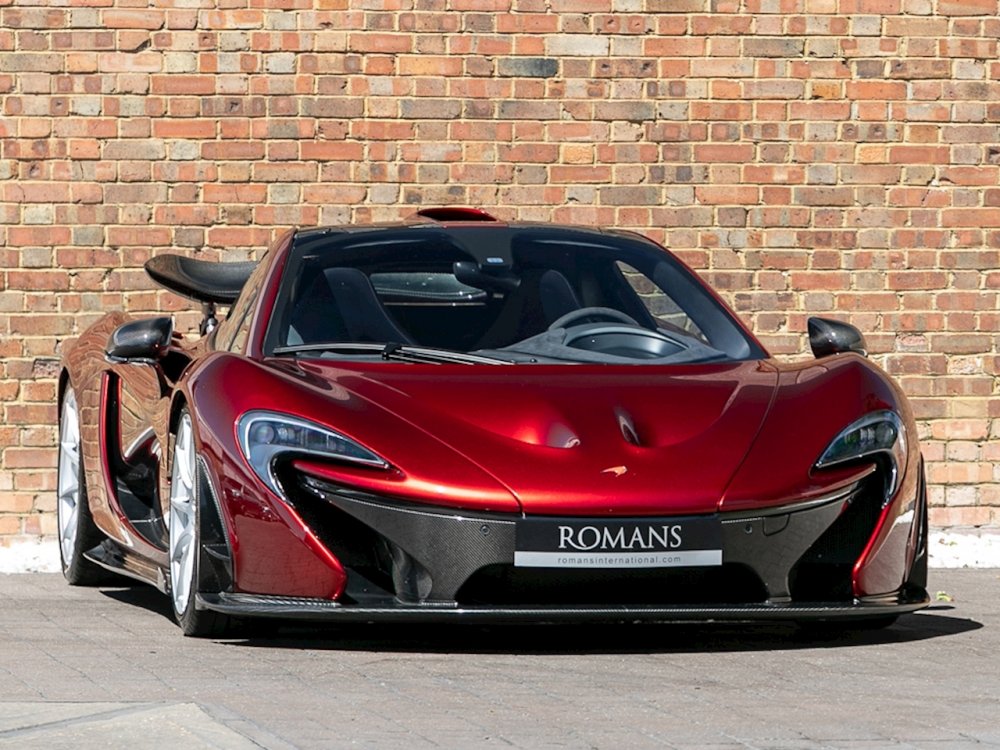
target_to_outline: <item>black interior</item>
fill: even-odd
[[[647,331],[617,327],[602,327],[597,329],[588,329],[572,335],[565,340],[566,346],[589,351],[601,352],[617,356],[638,359],[659,359],[669,357],[682,350],[683,346],[661,335],[657,335]]]

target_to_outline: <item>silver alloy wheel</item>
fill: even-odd
[[[195,525],[197,521],[196,506],[196,459],[192,426],[190,416],[185,412],[180,419],[175,440],[170,489],[169,514],[169,558],[171,593],[174,609],[178,615],[184,614],[188,607],[194,581],[198,543]]]
[[[68,388],[64,395],[59,434],[59,450],[57,480],[57,526],[64,569],[70,565],[73,559],[80,523],[81,486],[80,481],[80,461],[81,443],[79,417],[75,395],[72,389]]]

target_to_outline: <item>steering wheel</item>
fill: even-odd
[[[635,319],[623,312],[612,308],[602,307],[584,307],[567,313],[559,317],[549,325],[548,330],[552,330],[569,327],[573,323],[589,318],[603,319],[638,327],[642,327]]]

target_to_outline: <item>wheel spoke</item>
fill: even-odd
[[[196,526],[196,505],[197,501],[195,448],[190,417],[184,413],[179,424],[175,440],[170,490],[168,530],[169,534],[169,548],[168,553],[173,606],[178,615],[184,612],[190,604],[189,600],[194,584],[196,558],[199,544]]]
[[[191,533],[189,529],[184,529],[177,537],[175,544],[175,550],[171,560],[178,562],[183,562],[187,556],[188,549],[191,543]]]
[[[76,522],[77,521],[78,507],[74,505],[71,509],[67,510],[68,518],[62,532],[61,538],[65,541],[69,541],[72,542],[75,536]]]

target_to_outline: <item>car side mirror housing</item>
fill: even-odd
[[[171,317],[158,317],[127,322],[121,325],[112,332],[104,353],[110,361],[120,363],[151,363],[160,359],[166,352],[172,339],[173,329],[173,322]]]
[[[815,357],[820,358],[835,354],[853,352],[867,357],[866,343],[863,335],[857,327],[844,322],[830,319],[811,317],[808,321],[808,330],[810,347]]]

